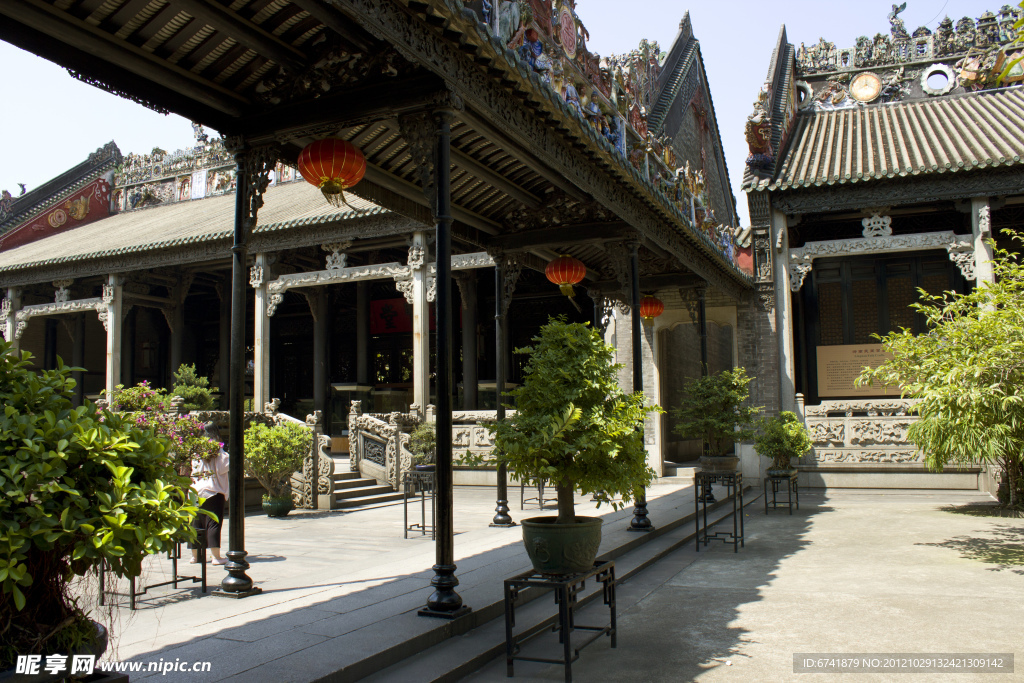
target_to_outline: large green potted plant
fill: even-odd
[[[244,432],[245,474],[256,478],[267,492],[263,497],[263,508],[269,517],[285,517],[293,508],[290,486],[290,476],[302,467],[303,461],[312,444],[312,431],[301,424],[285,423],[270,426],[254,422]]]
[[[178,475],[168,454],[168,440],[124,414],[98,410],[92,402],[76,408],[73,403],[75,382],[70,369],[59,362],[56,370],[34,372],[29,369],[29,353],[19,354],[7,342],[0,343],[0,527],[0,671],[14,665],[16,655],[85,652],[106,635],[96,628],[71,592],[69,582],[104,563],[116,577],[139,576],[143,557],[171,549],[177,541],[194,540],[195,533],[190,524],[199,507],[188,478]]]
[[[212,409],[215,401],[213,393],[209,386],[209,380],[197,374],[195,365],[182,364],[173,374],[174,384],[172,391],[174,395],[182,397],[184,400],[183,409],[188,410],[203,411]]]
[[[748,404],[749,384],[752,380],[742,367],[690,380],[685,384],[679,405],[670,412],[675,423],[673,430],[682,437],[690,439],[702,439],[708,450],[700,459],[701,468],[706,471],[735,471],[739,458],[733,454],[734,443],[750,440],[754,434],[750,423],[761,410]]]
[[[646,405],[643,393],[624,394],[619,387],[613,347],[604,343],[599,334],[585,324],[569,323],[557,317],[541,328],[533,347],[515,350],[528,355],[523,384],[509,393],[515,400],[516,414],[493,425],[496,453],[518,480],[531,483],[544,478],[557,491],[558,517],[538,517],[522,520],[525,547],[537,571],[561,575],[591,569],[600,545],[602,519],[574,515],[574,493],[604,494],[622,501],[612,504],[619,508],[630,501],[636,491],[650,484],[654,474],[647,464],[643,436],[644,415],[658,408]]]
[[[758,453],[772,460],[772,464],[768,471],[769,475],[781,475],[790,474],[793,470],[791,463],[792,459],[799,457],[811,449],[812,443],[806,428],[797,415],[789,411],[782,411],[776,416],[769,418],[762,418],[757,424],[757,432],[754,437],[754,446]]]

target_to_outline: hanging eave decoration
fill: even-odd
[[[311,184],[320,188],[325,198],[335,207],[349,206],[344,197],[344,190],[350,189],[360,182],[366,172],[366,161],[362,152],[348,141],[337,138],[327,138],[309,143],[299,154],[297,166],[304,179]]]
[[[581,261],[570,255],[560,255],[559,257],[549,262],[545,269],[545,274],[548,280],[554,284],[558,285],[562,293],[567,296],[577,310],[581,311],[579,305],[575,302],[573,286],[582,281],[586,274],[586,267]]]
[[[651,323],[655,317],[660,316],[664,310],[664,303],[652,295],[645,295],[641,301],[640,306],[640,312],[641,318],[644,322]]]

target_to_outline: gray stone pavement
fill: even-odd
[[[801,510],[789,516],[783,510],[765,515],[761,499],[746,509],[746,547],[736,554],[720,543],[696,554],[691,543],[674,551],[618,587],[618,647],[614,651],[604,637],[583,650],[573,668],[575,681],[643,681],[758,682],[807,680],[872,682],[877,681],[1024,681],[1024,520],[967,514],[962,506],[992,499],[974,492],[924,491],[802,490]],[[793,673],[793,655],[797,653],[1014,653],[1014,674],[903,673]],[[516,661],[514,681],[564,681],[562,666]],[[527,656],[558,656],[557,636],[549,632],[523,647]],[[504,656],[464,679],[473,683],[506,680]],[[608,608],[597,604],[582,609],[578,623],[602,623]]]
[[[405,643],[427,644],[441,640],[445,621],[416,616],[429,594],[436,547],[428,535],[403,538],[403,509],[401,503],[355,511],[294,512],[284,519],[271,519],[257,512],[246,516],[246,546],[251,564],[249,574],[265,593],[241,600],[202,595],[198,587],[158,588],[140,598],[136,612],[128,610],[127,582],[118,582],[115,607],[99,608],[95,619],[110,625],[116,643],[107,657],[115,661],[212,661],[210,673],[134,673],[131,680],[197,681],[310,681],[335,674],[335,680],[354,680],[382,665],[380,659],[391,662]],[[500,600],[503,578],[528,569],[529,562],[521,543],[521,528],[488,528],[494,509],[494,488],[457,486],[455,493],[455,548],[461,596],[476,610]],[[692,487],[682,483],[661,483],[648,489],[651,518],[660,523],[693,513]],[[602,553],[636,540],[626,529],[633,507],[614,512],[606,505],[595,511],[592,501],[578,496],[577,514],[595,514],[605,517]],[[170,561],[154,556],[145,562],[143,582],[156,583],[170,578]],[[519,510],[519,487],[510,488],[512,515],[517,520],[543,513],[534,506]],[[215,588],[224,574],[222,567],[208,566],[209,585]],[[179,575],[196,573],[197,565],[179,564]]]

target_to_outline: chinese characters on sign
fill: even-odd
[[[856,386],[854,381],[865,367],[875,368],[891,358],[891,354],[883,350],[881,344],[861,344],[855,345],[817,346],[817,364],[818,397],[824,398],[877,397],[882,396],[899,395],[899,389],[894,387],[868,386]]]

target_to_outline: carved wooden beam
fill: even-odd
[[[325,6],[321,0],[291,0],[293,4],[303,9],[353,46],[365,52],[370,53],[375,49],[372,39],[363,36],[358,28],[347,22],[336,12]]]
[[[692,287],[706,283],[703,279],[692,273],[668,273],[643,277],[640,278],[640,285],[642,290],[656,290],[672,288]],[[587,286],[602,292],[621,291],[623,285],[617,280],[598,281]]]
[[[529,166],[559,188],[568,185],[586,189],[596,200],[673,255],[685,266],[733,297],[751,286],[750,279],[721,261],[709,239],[680,225],[684,219],[669,215],[675,210],[643,184],[643,180],[598,141],[588,142],[586,138],[595,136],[589,129],[580,128],[581,138],[574,140],[556,130],[540,112],[523,103],[523,93],[513,92],[505,81],[534,80],[522,64],[509,62],[510,71],[502,69],[490,76],[454,45],[464,21],[455,3],[439,0],[449,41],[397,3],[372,0],[329,0],[330,4],[380,40],[393,44],[404,57],[440,75],[466,107],[458,116],[486,136],[497,132],[511,144],[501,145],[507,150],[512,150],[524,160],[531,155],[541,163]],[[538,99],[555,97],[541,88],[534,93]],[[553,99],[548,105],[541,101],[540,107],[564,107]],[[510,59],[504,51],[498,59]]]
[[[623,239],[629,228],[627,223],[620,221],[605,223],[595,223],[561,226],[521,232],[493,238],[491,245],[506,251],[511,251],[599,242]]]
[[[100,83],[108,83],[107,66],[116,74],[122,69],[161,87],[151,90],[170,90],[182,97],[234,117],[241,116],[249,102],[241,96],[182,68],[165,61],[142,49],[122,41],[94,26],[75,20],[67,13],[39,0],[15,0],[0,2],[0,15],[6,16],[9,21],[1,21],[3,38],[19,46],[22,31],[16,24],[37,32],[47,38],[36,53],[70,67],[62,57],[68,53],[56,41],[94,57],[100,64],[90,67],[88,75]],[[178,100],[170,109],[182,113],[187,108]],[[126,94],[139,96],[139,88],[123,88]],[[204,122],[215,123],[207,118]],[[222,118],[217,123],[224,124]]]
[[[277,106],[270,112],[248,116],[241,124],[241,132],[252,144],[334,134],[341,129],[369,122],[393,119],[403,114],[427,109],[447,97],[448,92],[441,80],[432,74],[422,74],[406,79],[393,79],[322,96],[313,101]]]
[[[451,154],[454,162],[476,176],[532,209],[540,208],[541,202],[537,196],[524,189],[459,149],[453,146],[451,150]]]
[[[197,0],[174,0],[175,6],[196,18],[230,36],[239,43],[250,48],[260,55],[294,71],[302,70],[308,61],[305,54],[277,37],[221,5]]]

